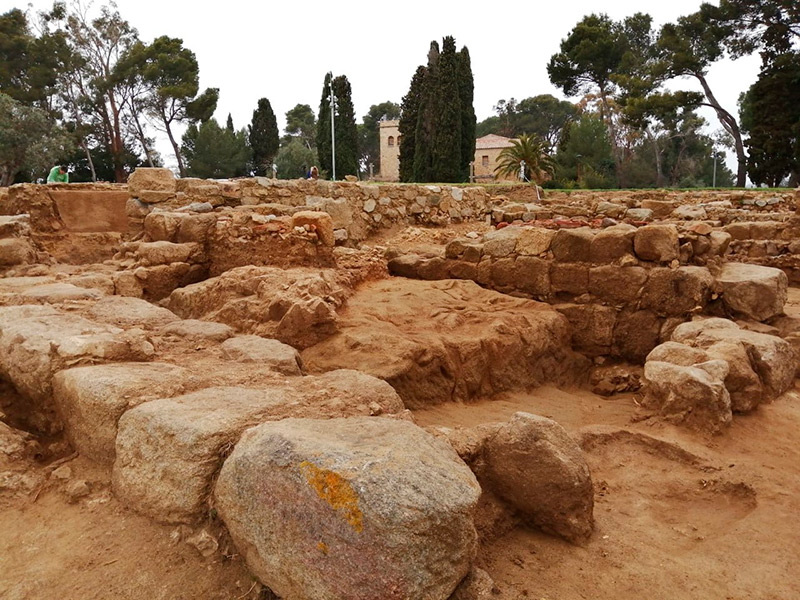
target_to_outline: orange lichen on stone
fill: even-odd
[[[329,548],[327,544],[323,542],[318,542],[317,547],[323,554],[327,555],[329,551]]]
[[[348,481],[335,472],[320,468],[308,461],[304,461],[299,465],[306,478],[308,483],[316,492],[319,497],[324,500],[335,510],[342,512],[350,525],[359,533],[363,530],[363,515],[358,505],[358,496]]]

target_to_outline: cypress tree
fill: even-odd
[[[470,162],[474,160],[476,135],[476,117],[474,109],[474,83],[469,52],[465,45],[458,54],[458,70],[459,94],[461,105],[461,147],[460,180],[468,182],[470,173]]]
[[[444,40],[438,63],[438,74],[432,94],[432,103],[434,124],[430,142],[432,166],[431,180],[439,182],[457,182],[460,178],[462,152],[461,127],[462,117],[458,73],[458,63],[454,38],[448,35]]]
[[[428,64],[422,84],[422,89],[415,133],[415,145],[413,175],[413,181],[422,182],[432,181],[433,173],[433,161],[431,145],[434,137],[437,121],[435,117],[436,94],[438,89],[438,66],[440,53],[438,43],[433,40],[428,55]]]
[[[334,125],[335,130],[336,170],[337,177],[342,179],[347,175],[358,175],[358,133],[354,108],[351,95],[351,86],[346,76],[342,75],[333,79],[333,87],[336,100],[335,120]]]
[[[401,114],[399,125],[400,140],[399,145],[399,177],[401,182],[409,182],[414,181],[414,161],[416,146],[416,131],[425,78],[427,70],[425,66],[419,66],[412,78],[409,91],[402,99]]]
[[[331,141],[330,102],[329,98],[330,92],[330,85],[332,77],[332,73],[327,73],[325,76],[317,121],[317,128],[316,141],[318,157],[320,162],[319,167],[320,171],[326,172],[329,177],[332,172],[331,147]]]
[[[227,117],[226,128],[227,132],[234,133],[234,127],[231,114],[230,112]]]
[[[257,109],[253,112],[252,121],[248,127],[249,133],[249,142],[253,152],[253,159],[256,175],[267,175],[267,167],[273,160],[279,150],[279,135],[276,118],[269,100],[264,97],[258,100]]]

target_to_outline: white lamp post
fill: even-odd
[[[330,86],[330,93],[329,98],[331,113],[331,132],[332,154],[332,180],[335,181],[336,179],[335,150],[335,130],[334,121],[336,98],[333,91],[333,76],[331,71],[329,84]]]

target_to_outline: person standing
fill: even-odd
[[[68,173],[66,167],[60,165],[56,165],[51,169],[47,178],[47,183],[69,183],[69,178]]]

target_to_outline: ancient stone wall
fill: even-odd
[[[637,228],[626,223],[598,230],[585,227],[554,230],[538,227],[510,226],[471,238],[460,238],[448,243],[443,257],[427,257],[411,254],[396,257],[389,262],[390,272],[402,276],[433,280],[453,278],[473,280],[483,286],[503,292],[533,298],[553,304],[573,325],[573,347],[590,356],[613,355],[639,362],[680,323],[698,314],[730,315],[760,321],[779,315],[786,300],[786,276],[778,269],[750,270],[746,279],[753,283],[762,278],[770,279],[760,290],[764,305],[756,310],[736,301],[742,294],[733,289],[738,283],[737,269],[759,267],[726,264],[722,261],[732,237],[728,233],[697,226],[681,229],[674,225],[650,225]]]

